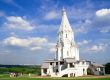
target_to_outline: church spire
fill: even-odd
[[[62,14],[62,19],[61,24],[59,30],[58,36],[57,47],[56,59],[61,60],[62,60],[66,58],[72,58],[76,60],[79,60],[79,52],[77,46],[75,44],[74,38],[74,34],[71,27],[69,22],[67,16],[65,9],[63,7]]]
[[[67,17],[66,11],[63,7],[62,12],[62,19],[61,24],[59,30],[59,41],[64,40],[62,41],[66,40],[70,41],[73,40],[74,42],[74,34],[71,27]],[[65,36],[66,36],[66,37],[65,38]],[[69,38],[66,38],[67,37]]]
[[[72,31],[72,27],[71,29],[70,24],[68,20],[65,8],[63,8],[62,11],[62,19],[61,24],[59,30],[59,31],[63,31],[65,30],[68,31],[66,30]]]

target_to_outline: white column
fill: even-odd
[[[70,64],[68,62],[68,68],[70,68]],[[70,73],[68,73],[68,77],[70,77]]]
[[[68,74],[68,77],[70,77],[70,74]]]
[[[70,64],[68,62],[68,68],[70,68]]]
[[[104,66],[103,70],[104,76],[105,74],[105,68]]]
[[[85,75],[87,75],[87,67],[84,72]]]
[[[58,70],[60,73],[61,70],[61,66],[59,61],[58,63]]]
[[[41,71],[41,76],[44,76],[44,73],[42,68]]]

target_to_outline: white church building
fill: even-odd
[[[68,20],[67,15],[65,9],[63,9],[62,14],[62,19],[58,34],[58,40],[56,46],[56,52],[55,59],[51,60],[45,60],[41,67],[41,76],[45,76],[58,77],[71,77],[75,76],[73,77],[88,75],[104,75],[105,73],[104,66],[100,65],[90,61],[82,60],[80,59],[79,54],[79,49],[74,39],[74,33],[72,29]]]

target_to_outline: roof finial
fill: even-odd
[[[66,11],[64,7],[63,7],[62,11],[62,15],[65,15],[66,13]]]
[[[65,9],[64,6],[63,6],[62,10],[64,13]]]

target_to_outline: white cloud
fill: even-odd
[[[90,48],[87,50],[90,51],[96,52],[105,51],[106,47],[107,49],[107,44],[100,44],[98,45],[94,45]]]
[[[13,36],[17,36],[15,32],[11,32],[10,35]]]
[[[50,48],[50,52],[55,53],[56,52],[56,48],[55,47],[51,47],[53,48]]]
[[[32,47],[30,50],[32,51],[41,50],[43,48],[41,47]]]
[[[27,39],[22,39],[15,37],[9,37],[5,39],[4,42],[6,45],[19,46],[26,47],[30,44],[29,43]]]
[[[110,24],[110,9],[101,9],[97,11],[96,12],[96,17],[94,23],[99,25],[100,26],[104,26],[102,27],[109,26]]]
[[[82,27],[78,27],[75,31],[77,33],[86,33],[85,28],[84,26],[80,26]]]
[[[51,53],[55,53],[56,51],[56,43],[48,43],[49,49],[49,50]]]
[[[19,29],[23,30],[30,31],[34,29],[34,26],[28,21],[21,17],[15,16],[8,16],[10,17],[6,17],[7,21],[8,22],[4,23],[4,27],[5,26],[11,29]]]
[[[95,18],[90,19],[92,20],[86,19],[85,22],[82,22],[75,26],[77,26],[77,28],[75,30],[75,31],[77,34],[81,33],[85,33],[93,31],[99,30],[99,32],[104,33],[106,33],[110,31],[110,25],[109,27],[110,23],[110,9],[102,9],[98,10],[94,13],[97,15],[93,17]],[[95,29],[94,30],[94,28],[95,28]]]
[[[54,47],[56,46],[56,43],[48,43],[49,46]]]
[[[0,49],[0,54],[4,54],[3,55],[10,53],[10,50],[2,49]]]
[[[99,32],[104,33],[106,33],[110,31],[110,9],[101,9],[97,11],[96,12],[96,18],[94,22],[94,26],[100,27],[99,28]]]
[[[104,27],[100,29],[101,34],[102,33],[106,33],[110,31],[110,26],[106,26],[108,27]]]
[[[92,41],[90,40],[84,40],[80,42],[78,42],[78,45],[84,45],[89,43],[90,42]]]
[[[5,44],[5,46],[14,46],[15,48],[15,46],[23,48],[26,48],[32,51],[36,51],[44,49],[44,48],[49,49],[49,51],[53,53],[54,52],[55,54],[56,48],[56,43],[49,43],[47,39],[45,38],[36,37],[26,38],[19,38],[15,36],[11,36],[13,37],[9,37],[3,40],[3,44]]]
[[[9,37],[5,39],[4,39],[3,43],[6,45],[12,46],[16,46],[21,47],[30,48],[30,50],[39,50],[43,48],[41,47],[49,41],[45,38],[35,37],[25,39],[16,37]]]
[[[58,15],[55,11],[51,11],[47,13],[44,18],[48,20],[55,19],[59,16]]]
[[[75,32],[78,33],[87,33],[88,31],[89,28],[90,30],[90,26],[92,23],[92,21],[88,19],[86,19],[85,22],[81,23],[78,23],[78,28],[75,29]]]
[[[96,16],[100,16],[98,17],[104,16],[108,16],[109,15],[110,17],[110,9],[103,9],[96,11]]]

